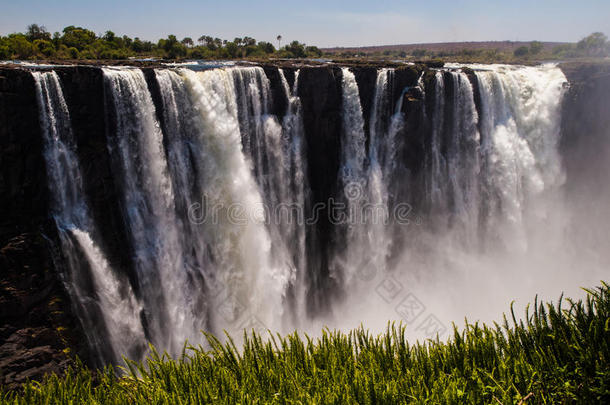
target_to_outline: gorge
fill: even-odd
[[[324,327],[347,329],[361,324],[378,331],[390,321],[405,321],[413,339],[441,337],[463,318],[493,320],[513,297],[529,300],[537,293],[554,300],[557,290],[578,294],[578,286],[593,285],[606,276],[610,190],[607,184],[610,111],[604,100],[610,92],[610,66],[599,63],[532,66],[484,65],[321,66],[268,64],[263,65],[120,67],[63,66],[40,68],[0,68],[1,253],[3,292],[2,330],[3,382],[9,384],[66,366],[72,352],[94,366],[120,363],[122,356],[141,360],[150,344],[179,357],[186,342],[203,343],[202,330],[222,336],[224,330],[237,337],[245,330],[316,333]]]

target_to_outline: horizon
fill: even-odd
[[[593,32],[610,33],[610,4],[599,0],[592,0],[586,6],[565,0],[532,2],[517,0],[507,4],[489,4],[480,0],[465,0],[459,4],[445,0],[422,4],[400,4],[387,0],[381,0],[372,5],[361,0],[328,4],[318,0],[295,6],[274,0],[264,4],[251,4],[241,0],[226,4],[186,0],[178,4],[168,4],[159,0],[134,0],[126,4],[113,0],[100,4],[84,4],[71,0],[61,0],[52,4],[37,0],[24,4],[6,4],[0,19],[0,35],[26,31],[27,26],[34,23],[43,26],[52,33],[71,25],[85,27],[99,34],[109,30],[119,35],[125,35],[155,42],[172,34],[179,38],[190,37],[195,40],[203,34],[230,40],[236,37],[250,36],[258,40],[277,44],[276,35],[283,35],[282,45],[294,40],[323,48],[344,48],[465,42],[576,42]]]

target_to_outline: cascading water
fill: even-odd
[[[142,71],[135,69],[103,69],[109,103],[113,106],[117,130],[111,129],[108,138],[108,146],[111,156],[117,163],[114,167],[117,177],[121,179],[122,205],[124,219],[133,250],[135,271],[138,279],[138,290],[142,299],[147,337],[155,344],[174,355],[179,353],[185,341],[190,338],[197,338],[200,329],[205,327],[206,320],[198,299],[199,295],[189,295],[190,286],[178,219],[176,215],[174,193],[168,170],[162,135],[155,113],[155,109]]]
[[[90,343],[104,360],[112,361],[123,354],[138,358],[145,352],[145,339],[176,357],[186,341],[201,343],[200,330],[238,334],[245,329],[316,332],[321,326],[382,328],[388,320],[401,319],[427,337],[418,326],[422,320],[457,320],[467,313],[477,317],[500,312],[518,288],[529,298],[541,277],[555,275],[549,253],[568,242],[559,239],[562,211],[556,208],[563,176],[557,147],[564,76],[557,67],[470,66],[474,71],[454,66],[447,69],[421,72],[415,88],[400,88],[399,69],[378,69],[371,100],[365,100],[353,71],[342,67],[338,172],[328,183],[337,185],[332,196],[345,207],[332,221],[328,262],[331,281],[340,287],[339,295],[326,300],[332,308],[321,315],[312,311],[307,301],[311,296],[308,263],[317,260],[312,226],[304,221],[312,210],[314,185],[306,152],[317,135],[305,132],[307,101],[298,69],[290,86],[291,71],[278,69],[279,81],[274,87],[261,67],[228,67],[197,72],[186,69],[157,69],[149,76],[134,68],[104,68],[109,152],[131,255],[133,292],[125,275],[115,274],[104,255],[85,202],[65,102],[55,73],[36,73],[50,183],[55,191],[54,212],[68,266],[66,280],[85,327],[98,332],[96,319],[103,319],[103,332],[92,334]],[[416,220],[396,221],[394,207],[419,207]],[[411,145],[421,145],[421,166],[405,162]],[[509,294],[491,305],[480,305],[499,291]],[[403,302],[423,308],[421,314],[405,313]],[[547,243],[544,233],[558,235],[556,244]],[[421,134],[409,133],[418,118]],[[521,283],[513,289],[499,287],[516,280]],[[104,353],[105,335],[112,353]],[[421,117],[416,116],[418,102],[422,107]],[[479,300],[468,299],[475,289]]]
[[[144,335],[139,320],[139,306],[126,279],[115,274],[97,243],[97,230],[84,195],[79,164],[75,151],[75,143],[68,108],[64,98],[59,78],[55,72],[34,72],[41,126],[45,144],[44,154],[52,199],[51,208],[60,237],[62,252],[66,260],[65,283],[83,323],[89,345],[97,357],[97,361],[119,361],[123,355],[134,357],[140,357],[145,347]]]
[[[343,237],[343,249],[334,258],[336,262],[335,266],[340,273],[333,276],[342,281],[344,285],[350,286],[360,267],[364,265],[368,259],[367,254],[370,250],[368,236],[364,230],[366,226],[362,217],[363,207],[366,201],[366,174],[365,170],[366,156],[366,139],[364,127],[364,121],[358,86],[354,74],[347,68],[342,68],[342,89],[343,93],[342,112],[342,120],[343,128],[342,135],[341,160],[339,176],[339,198],[344,202],[346,214],[344,218],[336,218],[338,238]]]
[[[464,228],[458,231],[463,242],[473,244],[478,230],[478,212],[479,206],[478,187],[479,157],[478,153],[479,135],[477,127],[478,121],[478,116],[475,105],[472,85],[465,73],[457,72],[451,72],[453,86],[452,90],[451,117],[449,121],[449,132],[445,134],[446,146],[446,168],[450,207],[449,212],[450,225]]]
[[[487,202],[489,206],[487,214],[490,221],[487,228],[494,231],[508,249],[522,251],[527,248],[527,237],[523,217],[528,200],[532,204],[532,198],[547,190],[561,185],[564,179],[557,147],[559,136],[560,103],[555,100],[561,100],[565,78],[559,69],[551,67],[514,69],[509,67],[498,67],[492,70],[476,72],[480,88],[482,111],[481,128],[482,132],[481,155],[484,161]]]
[[[197,73],[188,70],[157,72],[163,91],[172,94],[164,96],[164,106],[169,112],[166,125],[169,132],[174,128],[183,128],[184,140],[188,145],[193,173],[187,173],[187,182],[202,192],[201,212],[183,220],[195,223],[194,232],[199,232],[211,258],[202,264],[202,272],[209,293],[210,329],[219,333],[224,329],[232,331],[253,327],[280,329],[281,310],[287,286],[293,276],[290,268],[272,259],[272,236],[265,224],[265,212],[260,190],[242,149],[242,139],[239,122],[238,100],[246,103],[253,100],[239,100],[236,87],[243,84],[242,90],[248,95],[258,95],[256,83],[238,82],[245,77],[247,81],[256,77],[257,71],[208,70]],[[260,104],[254,106],[256,117],[244,116],[254,133],[252,147],[265,145],[256,138],[257,131],[262,131],[264,127],[260,122],[263,109]],[[171,98],[180,102],[171,104]],[[167,87],[168,79],[174,84]],[[264,150],[259,152],[257,156],[263,156]],[[174,176],[185,175],[177,172]]]
[[[280,228],[279,233],[287,245],[288,250],[291,254],[291,265],[296,271],[292,287],[294,298],[294,315],[293,326],[299,325],[299,320],[306,319],[306,284],[305,275],[307,266],[306,247],[306,233],[304,213],[309,211],[309,186],[306,173],[306,150],[301,101],[298,96],[299,70],[294,72],[294,82],[291,90],[283,70],[279,69],[284,94],[288,102],[288,108],[282,123],[283,132],[282,137],[282,154],[284,162],[281,168],[285,185],[280,203],[283,209],[277,209],[274,218],[276,227]]]

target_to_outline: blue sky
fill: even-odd
[[[285,41],[297,40],[322,47],[457,41],[506,40],[576,41],[594,31],[601,31],[610,36],[610,0],[508,0],[436,0],[373,0],[315,0],[294,2],[287,0],[254,1],[238,0],[232,1],[104,0],[91,2],[84,0],[0,0],[0,34],[24,31],[27,24],[36,23],[46,26],[49,31],[57,31],[68,25],[80,25],[101,33],[108,29],[117,33],[156,41],[170,33],[182,38],[189,35],[195,39],[202,35],[209,35],[226,39],[247,36],[274,42],[277,35],[281,34]]]

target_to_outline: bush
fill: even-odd
[[[286,57],[293,58],[305,58],[306,56],[305,45],[298,42],[298,41],[294,41],[285,47],[286,52],[287,50],[288,56]]]
[[[17,59],[28,59],[35,55],[36,51],[35,47],[31,44],[23,34],[12,34],[8,36],[8,46],[11,52],[12,56]]]
[[[10,59],[11,55],[11,52],[8,45],[5,45],[0,43],[0,60],[5,60]]]
[[[529,54],[529,48],[525,46],[518,47],[520,48],[515,49],[514,54],[515,57],[523,57]]]
[[[72,59],[78,59],[79,57],[79,53],[78,49],[74,47],[71,47],[67,49],[68,54],[71,60]]]
[[[61,39],[63,44],[70,48],[75,48],[79,51],[84,49],[95,41],[97,37],[94,32],[84,28],[80,27],[69,26],[63,29],[64,34]]]
[[[51,42],[52,41],[39,39],[34,41],[34,46],[37,50],[40,53],[46,57],[50,57],[55,53],[55,49],[53,43]]]
[[[544,47],[542,43],[538,41],[533,41],[532,43],[531,41],[529,48],[529,52],[534,55],[538,54],[542,51]]]
[[[607,36],[600,32],[596,32],[584,38],[577,43],[577,48],[586,52],[587,55],[594,56],[602,56],[607,55]]]
[[[322,52],[318,47],[314,46],[307,46],[305,49],[306,54],[309,58],[310,57],[318,58],[322,56]]]

